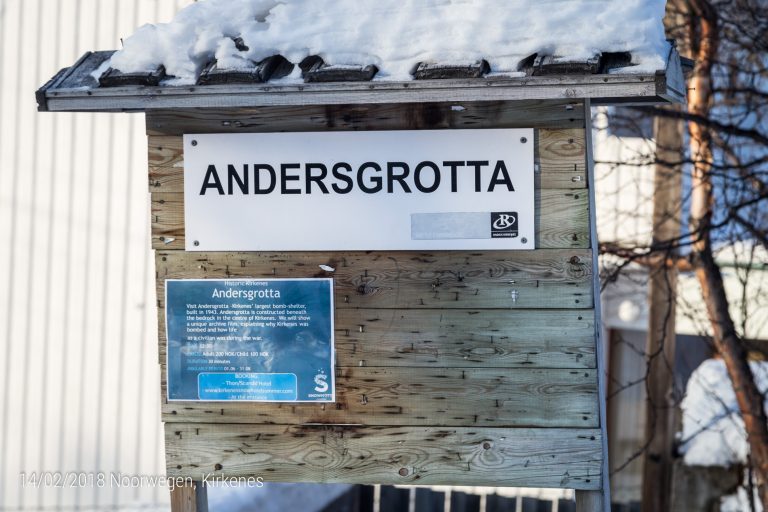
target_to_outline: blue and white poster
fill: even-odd
[[[335,402],[334,370],[333,279],[228,279],[224,280],[165,280],[168,401],[330,402]]]

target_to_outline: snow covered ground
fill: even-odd
[[[175,85],[193,83],[203,66],[215,57],[222,68],[247,68],[269,56],[280,54],[295,64],[310,55],[320,55],[328,64],[375,65],[380,68],[377,80],[410,80],[412,67],[421,61],[447,64],[465,64],[486,58],[495,74],[514,73],[522,59],[536,52],[556,55],[570,59],[584,59],[598,52],[628,51],[632,53],[634,67],[624,69],[630,72],[651,72],[664,68],[668,49],[662,22],[665,0],[281,0],[203,0],[182,9],[171,23],[143,26],[124,41],[124,48],[112,57],[111,66],[124,72],[151,71],[164,64],[168,74],[176,76]],[[240,52],[232,40],[239,36],[250,50]],[[297,68],[292,79],[299,79]]]

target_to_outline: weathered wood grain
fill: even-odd
[[[157,251],[156,257],[158,307],[163,307],[165,279],[208,278],[282,278],[333,277],[336,308],[372,308],[461,309],[487,308],[502,309],[550,309],[563,308],[592,309],[591,251],[583,249],[561,250],[462,252],[449,251],[430,253],[423,252],[261,253],[189,253],[181,251]],[[321,269],[320,264],[336,269],[332,273]]]
[[[536,367],[547,368],[595,368],[593,311],[533,310],[527,311],[472,310],[447,313],[443,311],[427,310],[365,310],[339,309],[336,315],[335,327],[337,364],[341,366],[406,366],[484,368]]]
[[[495,77],[491,79],[428,80],[400,82],[386,81],[288,85],[262,84],[240,84],[198,87],[129,87],[109,89],[58,89],[46,91],[47,109],[51,111],[148,111],[163,109],[208,108],[245,108],[279,106],[398,104],[416,104],[440,102],[520,102],[549,100],[555,102],[586,98],[594,99],[597,105],[626,102],[643,103],[659,103],[665,101],[681,101],[680,97],[668,97],[665,73],[532,77]]]
[[[536,248],[545,249],[590,247],[588,190],[542,190],[536,192],[535,204]]]
[[[589,246],[588,214],[588,195],[583,191],[554,189],[537,192],[535,209],[537,238],[536,247],[542,249],[571,248],[585,248]],[[154,249],[185,249],[184,211],[184,197],[182,193],[172,193],[158,192],[151,195],[152,244]]]
[[[148,135],[182,135],[186,133],[237,133],[254,132],[380,130],[472,128],[583,128],[585,118],[582,99],[566,100],[559,101],[483,102],[459,102],[343,105],[314,105],[227,109],[220,108],[157,110],[147,112],[146,125]]]
[[[582,189],[587,187],[586,158],[585,131],[580,129],[568,129],[556,130],[540,129],[538,133],[538,158],[541,171],[541,188]]]
[[[587,183],[585,167],[586,153],[584,143],[585,137],[583,129],[565,129],[557,130],[543,129],[538,131],[538,144],[536,160],[539,167],[539,186],[543,189],[584,189]],[[183,165],[183,140],[181,136],[163,136],[156,135],[148,137],[149,185],[149,192],[174,192],[183,193],[184,178]]]
[[[189,485],[174,486],[170,493],[171,512],[208,512],[208,508],[207,487],[200,481],[196,481]]]
[[[527,427],[598,427],[597,378],[596,371],[590,369],[414,368],[347,367],[336,369],[336,403],[327,404],[301,403],[271,403],[223,402],[219,403],[163,401],[163,420],[169,422],[299,424],[310,423],[380,425],[464,426]],[[163,366],[164,383],[167,369]]]
[[[575,494],[576,508],[576,512],[603,512],[606,510],[604,506],[604,497],[602,491],[592,491],[578,490]]]
[[[599,489],[601,481],[601,432],[595,429],[526,429],[403,427],[224,425],[197,424],[186,425],[168,423],[165,428],[167,475],[197,478],[210,474],[229,477],[261,476],[268,482],[294,481],[440,485],[473,485]]]
[[[596,368],[594,340],[594,310],[529,310],[525,311],[485,310],[460,310],[447,314],[442,310],[367,310],[342,308],[335,311],[335,342],[337,367],[426,367],[473,368]],[[164,310],[159,308],[159,362],[164,364],[166,355],[166,339]]]

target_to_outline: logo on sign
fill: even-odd
[[[315,387],[315,391],[321,393],[327,392],[329,388],[327,381],[327,376],[322,370],[314,377]]]
[[[518,212],[493,212],[491,215],[491,232],[492,238],[516,238],[518,235]]]

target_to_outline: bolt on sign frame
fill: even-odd
[[[158,361],[162,368],[162,408],[168,476],[200,480],[206,475],[262,478],[267,482],[324,482],[552,487],[576,489],[578,511],[610,510],[605,413],[604,351],[600,330],[590,110],[593,104],[681,102],[685,91],[679,57],[673,49],[666,69],[649,75],[563,75],[517,78],[428,79],[410,82],[349,82],[297,85],[235,84],[183,87],[82,87],[104,55],[91,52],[43,86],[37,94],[40,111],[145,112],[149,155],[148,188],[151,195],[152,243],[156,256],[159,329]],[[399,130],[486,129],[491,128],[534,128],[535,160],[535,251],[185,252],[183,136],[190,134]],[[166,397],[164,291],[165,279],[311,278],[332,277],[335,283],[336,403],[167,402]],[[180,487],[172,493],[173,510],[203,510],[206,505],[202,488]]]

